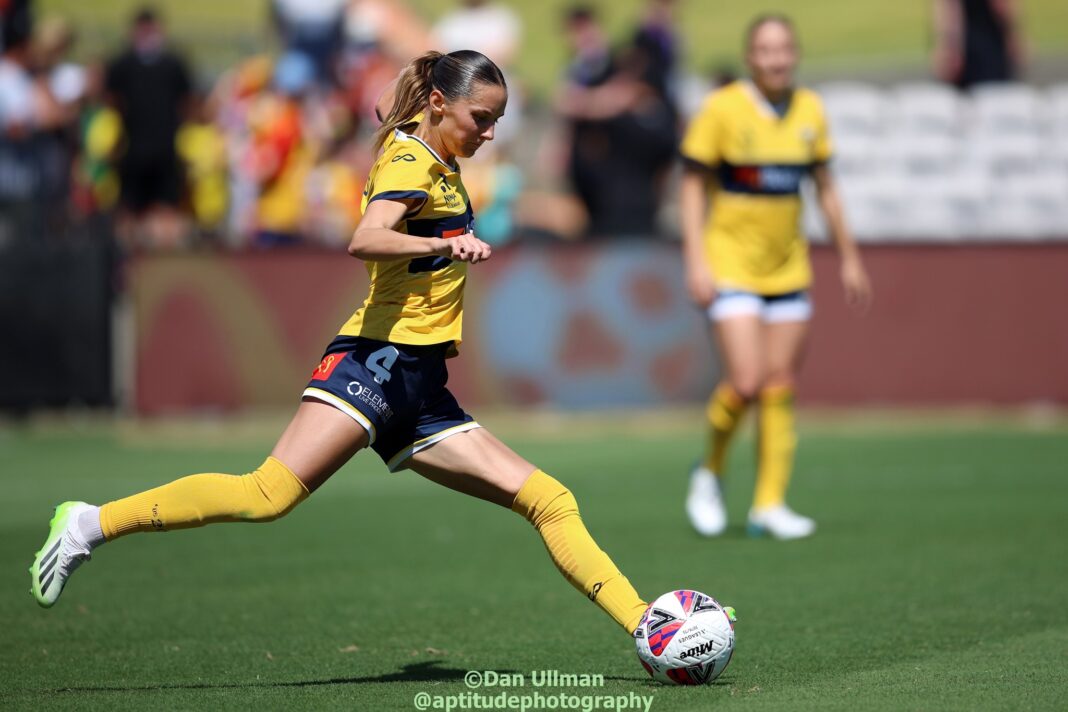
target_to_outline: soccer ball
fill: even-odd
[[[718,677],[730,662],[735,644],[734,623],[736,619],[732,608],[724,607],[711,596],[692,590],[676,590],[662,595],[650,604],[643,615],[634,634],[639,660],[653,678],[665,684],[691,685],[708,684]]]

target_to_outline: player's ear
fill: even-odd
[[[440,117],[444,114],[445,106],[445,98],[442,92],[438,89],[433,89],[429,96],[429,106],[431,113]]]

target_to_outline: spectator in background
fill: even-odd
[[[119,176],[115,164],[115,159],[122,137],[122,123],[120,115],[105,100],[105,68],[102,62],[92,62],[86,68],[86,87],[78,120],[77,145],[78,149],[73,168],[73,184],[72,201],[75,214],[82,218],[109,213],[118,204],[120,192]]]
[[[287,52],[298,52],[310,59],[319,83],[328,83],[334,81],[334,65],[341,43],[343,22],[347,0],[271,0],[272,19]]]
[[[657,233],[657,215],[664,179],[674,157],[677,141],[677,118],[674,106],[662,89],[662,66],[652,59],[645,48],[631,45],[614,57],[590,8],[578,7],[570,11],[567,17],[568,34],[574,55],[564,87],[557,101],[558,112],[569,121],[571,129],[568,172],[574,188],[585,206],[589,221],[587,233],[594,237],[649,236]]]
[[[145,8],[136,13],[130,26],[129,45],[107,68],[106,86],[109,99],[121,117],[125,139],[119,163],[121,190],[121,208],[117,230],[119,237],[129,244],[144,243],[150,246],[171,247],[179,245],[188,234],[188,222],[182,208],[184,185],[183,173],[176,148],[176,134],[187,113],[192,87],[190,75],[184,60],[169,48],[162,21],[153,9]]]
[[[256,221],[253,245],[259,249],[300,244],[305,216],[304,186],[313,162],[310,148],[306,142],[302,106],[304,96],[311,91],[315,81],[315,65],[310,58],[300,52],[290,52],[280,57],[274,68],[272,91],[267,92],[260,98],[249,117],[253,139],[248,158],[259,188],[256,204]]]
[[[193,100],[194,106],[189,120],[181,126],[176,137],[176,146],[187,182],[190,209],[198,232],[202,237],[217,238],[226,218],[228,205],[228,159],[225,135],[215,120],[214,106],[207,97],[197,96]]]
[[[675,27],[675,0],[647,0],[643,17],[633,39],[633,48],[645,64],[644,75],[652,86],[663,96],[673,96],[674,73],[679,53],[679,39]]]
[[[1018,9],[1016,0],[935,0],[934,13],[935,44],[933,58],[935,76],[964,90],[982,82],[1010,81],[1016,78],[1023,59],[1021,41],[1017,26]]]
[[[73,47],[76,39],[73,29],[67,21],[55,15],[43,20],[35,27],[32,44],[33,67],[52,108],[52,120],[49,127],[41,132],[37,150],[41,169],[41,196],[46,203],[57,207],[52,217],[66,217],[66,210],[57,208],[68,205],[73,162],[78,149],[77,121],[87,87],[87,73],[84,67],[68,60],[67,56]]]
[[[6,14],[3,26],[3,51],[0,55],[0,211],[5,219],[0,231],[25,235],[40,234],[46,228],[37,221],[57,216],[54,202],[65,187],[65,181],[54,162],[55,155],[49,144],[53,133],[61,129],[71,116],[55,99],[50,90],[47,79],[34,76],[30,16],[27,12]]]

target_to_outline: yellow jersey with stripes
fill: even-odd
[[[706,255],[717,285],[767,295],[783,294],[807,288],[812,280],[807,244],[801,231],[800,218],[801,205],[800,184],[813,167],[830,160],[832,149],[823,105],[816,93],[802,88],[794,89],[785,106],[773,107],[750,81],[741,79],[712,93],[689,125],[680,150],[685,160],[713,172],[709,197],[710,213],[705,230]]]
[[[369,293],[364,303],[341,328],[339,335],[355,336],[401,344],[424,345],[453,342],[452,356],[461,340],[463,299],[468,263],[432,256],[365,262],[370,278]],[[474,216],[467,193],[461,181],[459,167],[446,162],[429,146],[417,137],[398,129],[385,142],[382,154],[371,169],[362,198],[362,211],[376,199],[415,201],[395,230],[411,235],[430,238],[458,236],[473,230]]]

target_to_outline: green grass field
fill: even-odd
[[[200,530],[132,537],[103,548],[75,577],[55,609],[40,610],[29,595],[26,568],[44,536],[52,504],[67,497],[103,501],[197,470],[243,472],[259,463],[270,437],[223,422],[174,431],[118,427],[0,429],[0,593],[0,707],[7,709],[277,709],[412,710],[415,694],[462,694],[467,670],[605,674],[603,689],[542,689],[542,693],[651,695],[656,710],[1062,709],[1068,689],[1068,464],[1068,438],[1063,427],[1030,428],[1008,422],[905,421],[890,427],[812,426],[803,437],[793,502],[822,525],[815,539],[790,543],[747,540],[741,531],[753,465],[747,442],[736,450],[730,500],[735,523],[725,538],[705,542],[690,532],[680,510],[685,474],[698,447],[696,427],[613,434],[609,427],[567,428],[568,434],[528,434],[516,425],[501,428],[518,450],[572,487],[592,532],[645,596],[685,586],[704,590],[739,609],[738,644],[733,663],[714,685],[701,689],[655,686],[637,663],[631,641],[555,572],[532,528],[515,515],[441,489],[408,472],[390,476],[371,454],[361,454],[311,499],[282,521],[266,525],[220,525]]]

